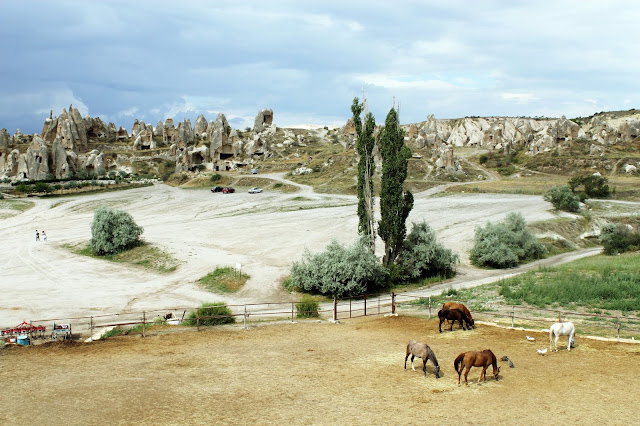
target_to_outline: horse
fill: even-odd
[[[438,312],[438,316],[440,320],[439,325],[439,331],[442,332],[441,327],[442,323],[446,320],[452,320],[450,331],[452,331],[453,326],[455,321],[459,321],[461,326],[464,330],[471,329],[471,323],[469,319],[466,314],[462,311],[458,309],[443,309]],[[467,327],[467,328],[464,327],[463,320]]]
[[[433,367],[433,372],[437,379],[440,377],[440,368],[438,362],[434,353],[428,345],[420,343],[414,340],[408,341],[406,352],[404,369],[406,370],[407,359],[411,354],[411,364],[412,370],[416,371],[415,370],[413,362],[415,357],[421,358],[423,361],[423,371],[426,378],[426,364],[428,360],[431,360]]]
[[[463,368],[467,367],[464,376],[466,385],[468,386],[467,377],[471,367],[483,367],[483,368],[478,381],[478,385],[483,377],[486,383],[486,370],[490,364],[493,366],[493,375],[496,381],[498,379],[500,368],[497,363],[496,357],[491,350],[487,349],[480,352],[474,351],[468,351],[457,356],[454,362],[454,367],[459,376],[458,385],[460,385],[460,380]]]
[[[473,328],[475,328],[474,321],[472,317],[471,313],[467,307],[463,304],[454,302],[445,302],[442,307],[442,309],[458,309],[462,311],[466,314],[469,319],[470,323]]]
[[[575,344],[575,327],[573,323],[569,322],[559,322],[552,324],[549,330],[550,350],[554,347],[557,352],[557,342],[560,336],[568,336],[568,341],[567,348],[568,352]]]

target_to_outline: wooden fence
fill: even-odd
[[[466,304],[472,312],[475,320],[491,321],[509,327],[532,327],[539,323],[547,329],[551,322],[559,320],[570,320],[576,323],[576,327],[580,333],[593,329],[598,333],[613,337],[640,335],[640,318],[627,316],[619,316],[505,305],[474,300],[459,301],[452,298],[423,296],[419,293],[406,292],[397,294],[392,293],[343,298],[334,298],[332,302],[320,304],[317,312],[318,317],[334,321],[373,315],[396,315],[400,312],[409,315],[424,315],[430,319],[437,316],[437,312],[445,301],[456,301]],[[116,327],[126,328],[139,327],[142,335],[146,336],[149,326],[160,323],[183,324],[187,314],[191,312],[195,313],[195,327],[199,331],[204,319],[233,317],[236,323],[246,328],[251,320],[295,321],[299,316],[316,313],[298,310],[298,302],[278,302],[253,303],[238,305],[226,305],[232,312],[228,315],[203,316],[199,307],[180,307],[87,316],[33,320],[29,323],[35,326],[48,326],[53,323],[71,323],[74,338],[86,337],[90,340],[100,335],[106,330]],[[170,319],[165,318],[170,313]]]

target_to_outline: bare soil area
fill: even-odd
[[[244,191],[233,194],[212,193],[207,189],[180,189],[161,184],[139,189],[56,198],[30,199],[36,204],[33,208],[2,219],[0,225],[0,327],[14,326],[23,321],[118,313],[118,312],[199,306],[202,302],[222,301],[232,304],[299,300],[281,289],[281,280],[289,273],[292,262],[299,260],[306,248],[313,252],[321,251],[333,238],[344,244],[351,244],[357,237],[356,197],[313,193],[311,188],[285,181],[281,174],[262,174],[261,178],[284,181],[299,188],[297,193],[266,191],[260,194],[249,194]],[[475,226],[502,220],[509,212],[520,211],[528,222],[553,219],[558,216],[540,196],[473,194],[461,194],[444,197],[430,197],[440,189],[434,188],[417,195],[408,223],[425,220],[433,227],[442,243],[462,256],[461,278],[468,282],[487,275],[486,271],[468,268],[468,251],[472,245]],[[180,264],[176,271],[166,274],[74,254],[62,246],[86,243],[91,237],[90,227],[95,209],[101,205],[126,210],[144,229],[143,239],[176,257]],[[198,287],[196,281],[219,266],[237,266],[252,277],[237,294],[214,295]],[[35,230],[47,232],[48,242],[35,242]],[[378,254],[382,255],[383,247],[379,240]]]
[[[256,326],[245,330],[239,325],[205,329],[199,333],[192,329],[153,328],[149,337],[123,336],[88,344],[51,344],[0,349],[0,381],[4,387],[0,395],[0,424],[417,424],[451,422],[462,424],[610,424],[633,423],[637,416],[637,390],[640,385],[640,346],[578,338],[573,351],[562,350],[541,357],[535,350],[548,345],[547,334],[535,334],[536,342],[527,341],[525,332],[480,325],[473,331],[437,332],[437,321],[407,316],[351,319],[338,324],[314,321]],[[452,360],[461,352],[491,348],[498,357],[508,355],[515,365],[515,369],[500,361],[501,378],[496,382],[489,372],[487,382],[477,383],[481,369],[473,368],[469,374],[470,386],[458,386]],[[427,366],[427,378],[422,375],[420,360],[416,359],[416,371],[403,369],[406,344],[411,338],[429,344],[437,355],[444,377],[434,378],[430,362]]]

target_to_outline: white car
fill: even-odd
[[[248,193],[252,194],[257,193],[261,193],[262,191],[263,190],[257,187],[253,187],[248,190]]]

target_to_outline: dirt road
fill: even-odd
[[[313,252],[321,251],[333,239],[349,245],[357,238],[356,198],[350,196],[315,194],[307,187],[297,193],[264,192],[260,194],[249,194],[243,191],[232,194],[211,193],[208,189],[182,189],[158,184],[152,187],[131,190],[61,198],[33,199],[36,207],[0,222],[0,326],[11,326],[25,320],[65,317],[178,306],[197,306],[203,302],[220,300],[235,304],[287,300],[291,297],[280,289],[280,279],[288,274],[292,262],[300,259],[305,248]],[[469,281],[484,276],[468,266],[468,251],[472,245],[475,226],[502,219],[511,211],[520,211],[528,222],[556,218],[549,205],[538,196],[474,194],[463,194],[432,198],[433,191],[417,194],[409,222],[426,220],[436,231],[440,241],[461,255],[465,279]],[[143,239],[170,253],[182,263],[175,272],[163,275],[132,267],[76,255],[63,248],[62,244],[87,242],[91,238],[90,228],[94,210],[101,204],[128,211],[144,229]],[[213,295],[198,288],[193,282],[218,266],[233,266],[238,264],[252,277],[244,288],[233,296]],[[35,229],[47,231],[47,243],[35,241]],[[383,254],[380,241],[377,252]],[[264,177],[283,179],[277,175]]]

